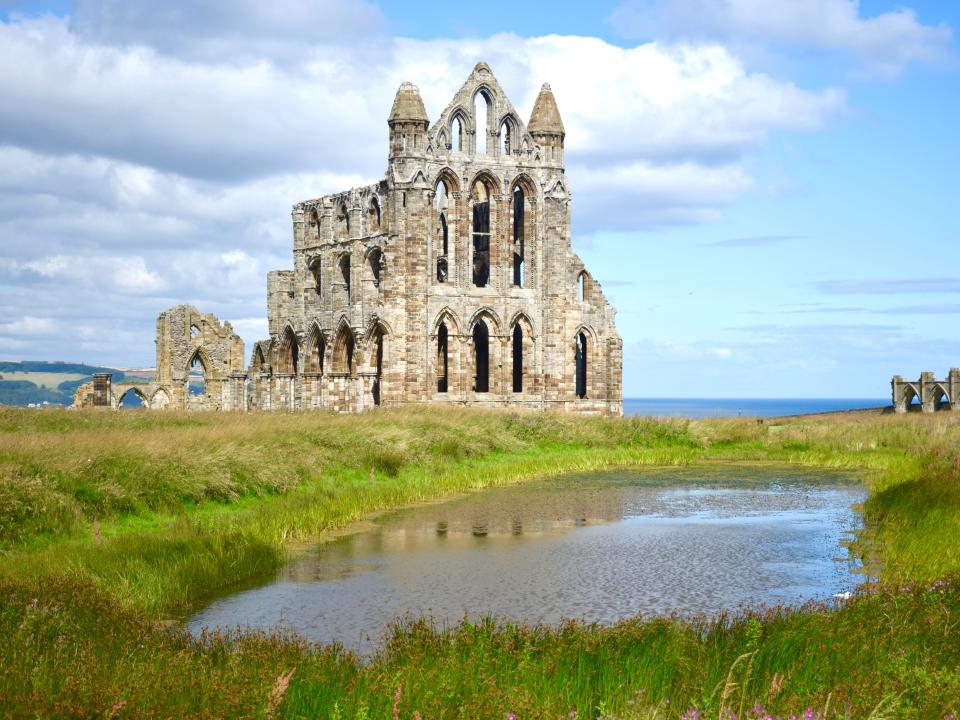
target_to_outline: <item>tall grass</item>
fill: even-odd
[[[960,577],[960,422],[949,416],[834,416],[759,423],[751,419],[661,422],[454,410],[404,409],[347,417],[316,413],[243,415],[0,411],[0,683],[0,716],[219,716],[356,718],[393,717],[451,718],[522,717],[678,717],[691,708],[712,717],[766,710],[786,715],[808,709],[833,717],[939,717],[960,710],[960,593],[951,578]],[[273,570],[285,560],[295,540],[310,539],[377,510],[535,476],[630,465],[768,461],[860,469],[871,494],[863,507],[869,527],[854,549],[880,563],[881,578],[898,586],[859,597],[835,610],[813,607],[716,620],[638,619],[606,628],[572,624],[558,628],[534,628],[485,622],[440,631],[418,620],[395,628],[380,654],[367,664],[335,647],[315,648],[293,638],[245,634],[196,641],[160,619],[231,585]]]

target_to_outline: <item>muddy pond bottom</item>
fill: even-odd
[[[477,492],[454,499],[390,513],[284,567],[271,582],[215,600],[186,622],[192,633],[208,628],[290,629],[313,641],[337,642],[366,654],[375,649],[391,622],[409,616],[429,616],[440,626],[487,615],[533,623],[556,623],[568,618],[609,623],[638,614],[712,614],[722,610],[798,604],[854,589],[861,578],[844,545],[861,523],[855,507],[867,494],[851,475],[785,468],[701,467],[693,468],[581,474]]]

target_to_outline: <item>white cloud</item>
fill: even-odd
[[[360,0],[233,0],[229,3],[212,0],[195,0],[191,2],[139,2],[132,0],[78,0],[72,12],[70,26],[75,33],[86,40],[112,44],[149,46],[168,53],[216,62],[228,59],[270,56],[293,60],[305,46],[315,44],[347,44],[377,33],[385,23],[381,13],[374,4]]]
[[[15,321],[4,323],[0,323],[0,334],[18,336],[43,335],[54,331],[57,327],[55,322],[48,318],[40,318],[27,315]]]
[[[859,58],[871,69],[887,75],[894,75],[910,62],[937,60],[947,54],[952,40],[952,30],[944,24],[933,26],[920,23],[912,9],[901,8],[872,17],[861,17],[859,0],[624,0],[609,19],[623,34],[693,39],[711,38],[729,41],[788,43],[848,52]]]
[[[232,5],[203,2],[188,25],[166,5],[113,1],[80,5],[72,19],[43,18],[0,23],[0,239],[0,311],[3,317],[70,320],[34,336],[36,353],[70,360],[77,347],[122,354],[101,359],[134,364],[151,362],[154,317],[162,308],[188,301],[223,318],[246,318],[245,338],[264,336],[265,324],[247,320],[265,316],[265,272],[290,265],[290,204],[380,178],[386,163],[386,117],[398,83],[409,79],[419,84],[430,116],[435,119],[479,58],[488,60],[522,116],[528,115],[541,82],[551,81],[567,128],[568,170],[574,195],[573,218],[579,232],[711,221],[755,186],[746,159],[773,133],[818,130],[845,105],[842,90],[810,90],[748,70],[733,53],[714,43],[676,45],[649,43],[627,49],[589,38],[552,36],[524,39],[510,34],[475,40],[414,40],[382,37],[379,16],[364,2],[342,7],[345,44],[327,41],[328,30],[297,19],[317,4],[286,0],[267,7],[248,0]]]

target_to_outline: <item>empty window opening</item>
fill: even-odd
[[[349,237],[350,227],[349,213],[345,204],[340,206],[337,218],[338,230],[338,239],[345,239]]]
[[[341,256],[339,263],[340,272],[346,295],[348,299],[350,298],[351,284],[351,278],[350,257],[347,253]]]
[[[483,183],[478,181],[474,186],[473,223],[473,284],[477,287],[485,287],[489,281],[490,271],[490,205],[486,187]]]
[[[942,387],[937,387],[936,394],[934,401],[934,411],[949,410],[951,406],[949,398]]]
[[[523,389],[523,336],[520,324],[514,326],[512,337],[512,389],[514,393],[520,393]]]
[[[446,216],[449,202],[449,198],[445,183],[440,179],[435,188],[434,203],[439,219],[437,231],[439,235],[437,245],[437,282],[446,282],[448,277],[448,263],[447,256],[449,252],[449,230]]]
[[[311,224],[313,228],[315,237],[320,237],[321,223],[320,217],[316,209],[314,209],[311,214]]]
[[[369,254],[369,263],[373,285],[379,289],[385,265],[385,260],[382,252],[378,247]]]
[[[199,327],[195,324],[190,324],[190,338],[193,339],[199,336],[200,332]]]
[[[322,291],[322,284],[321,259],[318,257],[311,259],[309,266],[310,272],[314,282],[314,288],[317,295],[321,295]]]
[[[587,294],[586,291],[586,273],[584,272],[579,275],[578,280],[578,298],[581,302],[585,302]]]
[[[452,149],[458,152],[463,152],[463,122],[459,116],[454,119],[452,129]]]
[[[448,393],[448,388],[449,355],[448,346],[448,331],[445,323],[441,322],[438,332],[437,369],[437,392],[442,393]]]
[[[511,131],[509,123],[505,120],[501,125],[499,134],[500,146],[500,152],[501,156],[509,156],[511,152]]]
[[[377,332],[374,352],[375,374],[372,386],[372,398],[375,406],[379,406],[381,402],[383,354],[384,348],[384,338],[382,332]]]
[[[434,204],[438,213],[442,213],[448,208],[449,200],[449,196],[445,182],[439,179],[435,187],[434,198]]]
[[[513,284],[520,287],[524,286],[524,261],[525,257],[524,222],[525,199],[523,191],[518,184],[513,193]]]
[[[373,197],[368,212],[369,217],[370,233],[373,234],[380,231],[381,221],[381,211],[379,202],[376,197]]]
[[[587,365],[588,349],[587,338],[584,332],[580,332],[577,336],[576,341],[576,393],[578,398],[585,398],[587,395]]]
[[[147,405],[145,400],[138,390],[131,388],[122,395],[118,404],[118,409],[144,409]]]
[[[474,388],[475,392],[488,392],[489,388],[489,332],[486,324],[480,319],[474,327],[473,332],[474,355],[475,367]]]
[[[486,155],[487,151],[488,119],[490,107],[490,100],[482,90],[474,96],[474,115],[476,132],[475,133],[476,144],[475,153],[479,155]]]
[[[205,395],[205,367],[199,353],[195,353],[188,366],[188,395]]]

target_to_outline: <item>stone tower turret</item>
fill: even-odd
[[[544,83],[536,99],[527,127],[534,140],[543,150],[543,161],[547,164],[563,166],[563,155],[565,131],[555,99],[549,84]]]
[[[413,157],[421,157],[425,156],[427,132],[429,120],[417,86],[405,81],[400,86],[396,94],[388,120],[390,131],[389,161]]]

